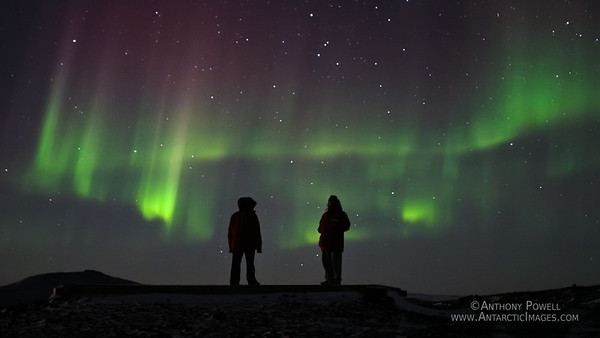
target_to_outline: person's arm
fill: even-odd
[[[229,252],[233,252],[233,233],[234,229],[233,229],[235,222],[234,217],[235,219],[235,214],[233,214],[230,219],[229,225],[228,228],[228,238]]]
[[[349,230],[351,224],[347,215],[344,211],[343,213],[343,217],[342,221],[343,221],[342,227],[343,225],[343,230],[344,232]]]
[[[324,213],[321,218],[319,222],[318,230],[319,234],[320,232],[321,234],[324,229],[326,220],[326,214],[328,213]]]
[[[255,215],[254,215],[256,219],[256,226],[257,244],[257,253],[262,253],[262,240],[260,228],[260,223],[257,216]]]

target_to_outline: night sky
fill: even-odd
[[[38,273],[92,269],[147,284],[228,284],[231,259],[227,246],[227,224],[241,195],[256,199],[264,245],[256,260],[257,278],[263,284],[316,284],[324,279],[316,230],[330,194],[338,195],[353,225],[346,235],[343,284],[384,284],[418,292],[465,294],[529,290],[600,283],[600,2],[592,0],[494,1],[287,1],[3,1],[0,12],[0,284],[7,284]]]

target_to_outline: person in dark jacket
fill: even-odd
[[[344,249],[344,232],[349,230],[350,226],[350,222],[347,214],[343,211],[341,203],[335,194],[329,197],[326,213],[323,214],[319,223],[318,231],[320,234],[319,245],[322,252],[322,261],[325,271],[325,281],[320,284],[324,285],[341,285],[342,259],[342,253]]]
[[[254,209],[257,203],[250,197],[243,197],[238,200],[238,205],[239,211],[235,212],[231,217],[228,229],[228,236],[229,250],[233,255],[230,279],[230,285],[239,285],[240,279],[240,267],[242,258],[245,254],[246,266],[246,274],[248,285],[260,285],[255,276],[255,268],[254,264],[255,252],[262,253],[262,242],[259,221]]]

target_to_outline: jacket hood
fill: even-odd
[[[252,210],[256,206],[257,202],[255,201],[250,197],[242,197],[238,199],[238,208],[241,210]]]

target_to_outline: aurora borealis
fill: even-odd
[[[0,164],[2,261],[9,262],[0,281],[5,284],[35,273],[90,268],[144,283],[225,284],[230,259],[226,246],[226,224],[239,196],[253,196],[263,231],[264,253],[257,257],[257,277],[264,284],[315,283],[321,280],[316,227],[330,194],[338,195],[351,220],[344,265],[347,283],[389,284],[415,291],[449,293],[489,292],[598,283],[600,279],[600,192],[600,63],[600,8],[592,1],[328,1],[69,1],[2,4],[0,31],[2,54]]]

